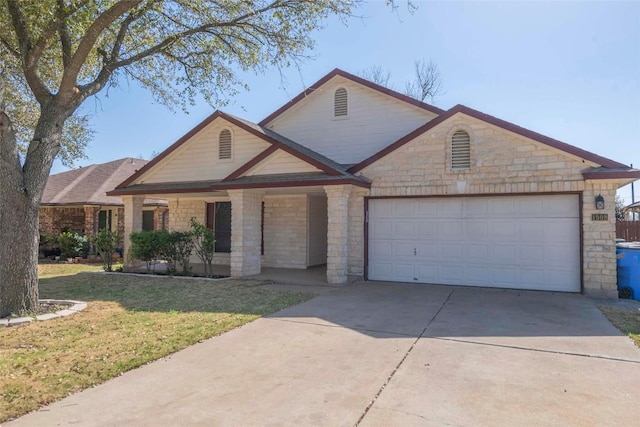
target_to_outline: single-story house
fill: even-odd
[[[41,235],[57,235],[64,231],[70,231],[80,233],[90,237],[100,229],[107,228],[124,236],[124,205],[120,196],[107,196],[106,192],[142,168],[149,161],[133,158],[125,158],[101,164],[95,164],[52,175],[48,179],[41,203],[39,229]],[[142,229],[154,230],[165,229],[168,219],[168,204],[165,200],[148,199],[144,203],[140,213]]]
[[[337,68],[257,124],[218,110],[107,194],[123,198],[125,211],[125,252],[129,248],[128,233],[140,229],[142,224],[134,220],[144,208],[144,198],[155,197],[169,200],[169,229],[187,229],[192,217],[217,230],[216,263],[229,263],[232,277],[261,273],[261,267],[305,268],[326,263],[328,283],[346,283],[350,275],[370,280],[533,289],[616,295],[615,215],[614,210],[616,189],[640,177],[640,171],[459,104],[447,111],[416,100],[343,71]]]

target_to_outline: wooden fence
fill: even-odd
[[[620,238],[626,240],[627,242],[636,241],[640,241],[640,221],[621,221],[616,223],[616,238]]]

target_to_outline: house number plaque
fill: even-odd
[[[592,221],[608,221],[608,214],[592,214]]]

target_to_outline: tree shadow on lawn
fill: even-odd
[[[161,277],[143,277],[121,274],[78,273],[77,275],[39,279],[40,299],[68,299],[88,302],[95,301],[107,301],[116,302],[126,309],[131,311],[178,312],[198,312],[251,314],[260,316],[272,313],[282,307],[290,306],[311,298],[315,294],[266,289],[261,286],[271,282],[266,281],[233,279],[217,281],[202,279],[185,279]]]

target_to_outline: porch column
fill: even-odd
[[[130,249],[131,245],[130,234],[133,232],[138,232],[142,230],[142,213],[144,196],[128,196],[121,196],[124,203],[124,236],[120,236],[123,238],[123,256],[125,265],[130,267],[134,265],[134,261],[130,255]]]
[[[97,224],[97,216],[100,208],[95,206],[86,205],[84,206],[85,226],[85,236],[92,237],[96,233],[97,229],[96,230]]]
[[[264,193],[260,191],[250,190],[229,190],[228,192],[231,202],[231,214],[232,218],[231,235],[231,277],[237,277],[259,274],[261,270],[261,205]]]
[[[347,283],[348,277],[348,204],[352,185],[338,185],[336,186],[325,186],[324,189],[327,195],[328,226],[327,237],[327,279],[328,283],[339,284]]]

